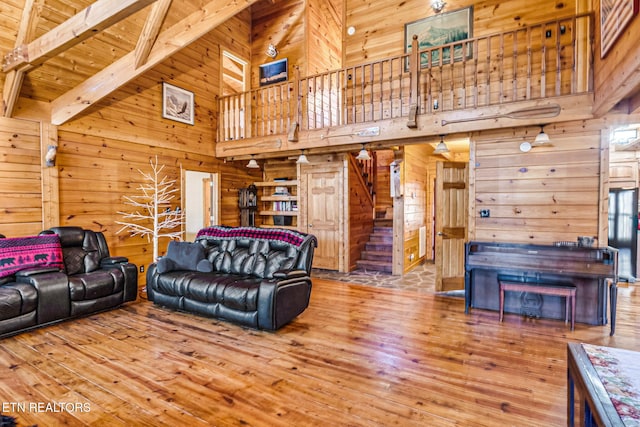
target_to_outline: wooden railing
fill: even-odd
[[[405,117],[411,122],[415,115],[482,107],[512,102],[586,93],[592,90],[594,15],[590,13],[557,19],[504,32],[422,49],[414,38],[410,53],[302,78],[298,74],[290,81],[220,98],[219,141],[225,141],[287,133],[297,126],[299,130],[311,130]]]

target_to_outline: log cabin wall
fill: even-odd
[[[38,234],[43,228],[43,199],[41,173],[41,132],[40,123],[35,121],[0,118],[0,198],[2,202],[0,209],[0,233],[8,237],[13,237]]]
[[[591,236],[599,238],[599,244],[607,244],[606,221],[608,148],[601,146],[601,129],[605,124],[602,120],[557,123],[544,128],[551,138],[551,145],[534,147],[528,152],[523,152],[518,148],[523,141],[531,142],[540,128],[525,128],[499,129],[475,133],[472,137],[469,235],[471,240],[543,244],[551,244],[557,241],[577,242],[577,236]],[[489,216],[481,218],[481,210],[485,210]]]
[[[344,0],[307,0],[307,37],[306,35],[307,49],[307,75],[312,75],[342,68],[343,59],[342,48],[342,44],[343,34],[345,30],[343,26],[344,18]]]
[[[125,204],[123,197],[140,194],[138,187],[142,182],[140,171],[150,172],[150,161],[158,157],[158,163],[166,166],[161,174],[177,181],[176,186],[180,188],[181,169],[216,173],[220,174],[221,196],[220,205],[221,223],[229,226],[239,225],[238,190],[261,178],[261,171],[245,168],[246,161],[226,162],[214,156],[217,109],[216,99],[220,85],[220,45],[249,57],[250,14],[243,12],[94,106],[84,114],[58,128],[59,146],[56,166],[59,171],[59,224],[80,226],[104,232],[113,255],[126,256],[137,265],[148,265],[152,260],[152,246],[146,238],[130,237],[128,232],[116,233],[122,227],[116,223],[123,219],[117,211],[131,211],[132,207]],[[161,118],[162,102],[161,98],[163,81],[193,92],[195,97],[195,126]],[[15,115],[33,119],[46,112],[46,106],[21,98],[16,109]],[[183,205],[179,191],[171,208]],[[161,240],[160,253],[165,252],[167,241]],[[142,272],[139,283],[144,284],[145,278]],[[235,34],[233,40],[228,38],[229,33]],[[35,226],[24,230],[35,231]]]
[[[432,148],[422,143],[422,145],[409,145],[404,148],[404,197],[399,202],[404,202],[404,272],[408,271],[426,259],[432,259],[432,248],[424,247],[425,255],[420,256],[420,229],[424,227],[424,245],[428,245],[433,239],[433,214],[432,208],[433,204],[429,204],[429,192],[433,193],[432,183],[429,182],[429,177],[435,169],[436,158],[429,155]]]
[[[357,31],[351,36],[345,36],[345,66],[351,66],[404,53],[404,24],[435,15],[428,2],[421,0],[410,0],[399,2],[392,0],[381,0],[374,2],[359,0],[346,0],[346,27],[353,26]],[[544,0],[536,2],[490,0],[474,2],[468,1],[453,0],[447,2],[443,12],[449,12],[473,5],[473,29],[472,33],[474,37],[485,35],[529,25],[563,16],[569,16],[576,12],[574,2],[558,2],[554,0]]]
[[[252,26],[250,30],[251,38],[251,88],[259,88],[259,65],[286,58],[288,59],[289,79],[295,77],[295,67],[299,67],[300,76],[307,76],[307,56],[305,38],[306,13],[305,8],[306,0],[279,0],[275,2],[266,1],[258,2],[251,7],[251,18]],[[273,44],[278,51],[278,55],[275,59],[265,55],[269,44]]]
[[[594,52],[594,111],[599,115],[605,113],[616,104],[634,86],[640,84],[640,54],[629,54],[636,51],[638,42],[640,38],[640,16],[636,15],[619,35],[604,58],[601,57],[601,25],[596,25]],[[636,95],[626,104],[621,106],[631,112],[638,112],[640,108],[640,98]],[[600,1],[592,1],[596,16],[595,22],[599,23],[601,18],[600,13]]]

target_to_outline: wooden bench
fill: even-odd
[[[525,282],[502,280],[499,279],[499,319],[502,323],[504,314],[504,296],[506,291],[526,292],[544,295],[551,295],[565,298],[565,324],[568,320],[570,310],[571,330],[574,330],[575,320],[575,305],[576,287],[571,285],[555,284],[549,284],[542,282]]]

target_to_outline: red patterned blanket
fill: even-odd
[[[305,235],[294,230],[278,229],[266,229],[250,227],[236,227],[215,226],[201,229],[197,234],[196,239],[202,236],[217,238],[242,238],[261,239],[282,241],[298,247],[302,245]]]
[[[37,236],[14,238],[6,238],[0,239],[0,278],[12,275],[19,271],[32,267],[48,266],[57,268],[64,270],[63,256],[60,241],[58,235],[44,235],[42,236]]]

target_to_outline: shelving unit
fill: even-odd
[[[258,214],[261,218],[261,227],[272,228],[297,229],[298,205],[298,196],[297,194],[298,180],[273,180],[275,181],[255,182],[254,184],[259,190],[259,196]],[[288,194],[277,194],[276,187],[286,187]]]

